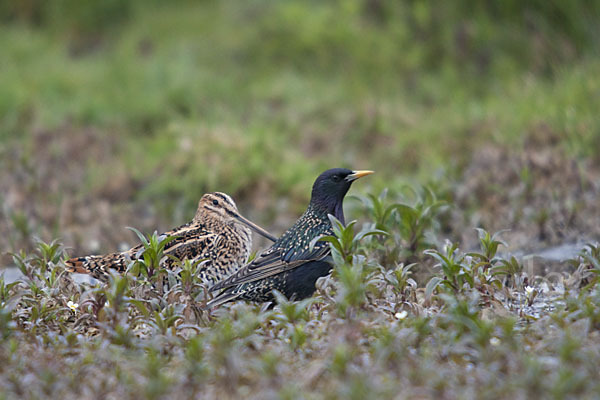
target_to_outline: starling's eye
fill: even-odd
[[[213,200],[212,202],[214,206],[215,204],[215,206],[219,204],[218,201],[219,200]]]
[[[339,182],[341,178],[339,175],[334,175],[333,174],[332,179],[334,182]]]

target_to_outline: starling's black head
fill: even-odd
[[[373,171],[354,171],[342,168],[334,168],[324,172],[318,177],[313,185],[311,199],[311,206],[322,209],[334,215],[343,222],[342,200],[349,189],[353,181],[359,178],[373,173]]]

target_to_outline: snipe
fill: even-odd
[[[174,256],[181,261],[188,259],[192,262],[202,259],[208,259],[201,270],[201,278],[208,286],[228,276],[244,265],[250,253],[252,242],[251,229],[270,240],[275,241],[275,237],[265,230],[242,216],[239,212],[235,203],[229,195],[219,192],[204,194],[199,203],[197,211],[192,221],[169,231],[163,234],[176,237],[165,246],[164,254]],[[140,244],[126,251],[104,255],[95,255],[72,258],[66,261],[68,269],[72,272],[84,273],[104,281],[108,280],[109,268],[121,273],[125,272],[130,262],[138,257],[143,249],[144,245]],[[166,257],[162,264],[167,268],[172,267],[175,261],[170,257]]]

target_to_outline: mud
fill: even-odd
[[[6,143],[0,147],[0,253],[0,265],[8,265],[12,262],[6,252],[22,249],[29,251],[33,248],[33,236],[48,241],[58,237],[70,249],[70,255],[112,251],[125,248],[136,240],[135,235],[124,227],[131,226],[148,232],[170,228],[175,224],[141,198],[135,196],[144,183],[135,180],[119,158],[119,147],[123,145],[117,133],[101,132],[91,128],[77,128],[68,125],[52,131],[40,129],[24,142],[26,146]],[[528,134],[520,150],[496,145],[483,145],[477,150],[451,189],[452,202],[449,236],[459,241],[462,249],[477,249],[478,243],[474,227],[482,227],[491,232],[509,229],[500,236],[510,247],[501,249],[526,259],[536,275],[554,271],[568,271],[569,265],[563,260],[570,258],[587,242],[596,242],[600,237],[600,165],[587,160],[577,160],[565,150],[564,139],[543,124]],[[278,209],[272,230],[282,231],[290,215]],[[246,193],[240,193],[239,203],[250,202],[263,212],[266,206]],[[107,176],[91,177],[89,171],[100,165],[110,166]],[[568,251],[570,256],[558,259],[551,252]]]
[[[472,227],[482,227],[491,232],[509,229],[500,236],[509,244],[509,251],[520,251],[525,253],[572,243],[595,242],[600,238],[600,168],[590,160],[579,160],[568,154],[564,142],[546,126],[542,125],[527,136],[520,151],[498,146],[486,145],[475,152],[473,158],[462,174],[453,192],[455,204],[453,211],[453,223],[455,232],[466,248],[477,247],[477,237],[472,232]]]
[[[5,143],[1,149],[0,168],[2,176],[0,180],[0,240],[1,266],[11,261],[7,251],[32,250],[36,237],[48,242],[58,237],[66,246],[82,252],[95,252],[110,249],[115,250],[134,238],[134,234],[123,227],[134,226],[148,230],[157,228],[157,220],[150,209],[142,204],[137,204],[134,196],[138,185],[117,160],[118,136],[111,136],[90,128],[81,129],[65,126],[54,131],[40,130],[18,143]],[[110,176],[102,177],[92,184],[90,179],[88,166],[107,165],[111,166]]]

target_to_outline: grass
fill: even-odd
[[[325,4],[309,9],[294,2],[268,7],[258,1],[241,8],[230,3],[193,5],[185,2],[178,7],[142,7],[133,3],[126,9],[125,20],[98,32],[98,45],[87,53],[72,55],[77,36],[67,29],[33,29],[22,24],[2,26],[1,44],[6,54],[1,82],[0,136],[5,144],[14,139],[20,147],[39,129],[51,130],[54,136],[64,135],[65,124],[75,125],[75,132],[91,125],[117,142],[114,160],[107,166],[91,161],[86,170],[94,187],[107,184],[96,176],[109,174],[116,168],[140,184],[138,195],[149,201],[183,195],[185,207],[191,210],[202,193],[215,187],[236,194],[245,194],[264,180],[264,190],[277,195],[290,194],[298,213],[313,176],[330,164],[366,165],[380,172],[375,184],[379,188],[417,174],[421,179],[451,161],[464,164],[480,143],[491,141],[519,146],[522,135],[543,123],[551,126],[576,153],[589,155],[591,145],[597,141],[598,116],[593,105],[598,96],[598,62],[592,51],[581,56],[576,63],[550,64],[547,74],[535,70],[551,47],[518,59],[521,52],[500,45],[486,68],[476,73],[468,70],[477,63],[477,50],[462,64],[457,61],[459,49],[440,33],[432,32],[432,47],[439,46],[439,63],[426,54],[434,50],[410,41],[410,33],[392,25],[363,21],[358,2],[349,2],[340,9]],[[432,10],[415,7],[416,18],[426,21]],[[398,9],[390,14],[403,21],[405,11]],[[487,29],[508,30],[501,22]],[[283,167],[274,169],[265,168],[265,162]],[[256,21],[252,24],[244,23],[250,14]],[[66,27],[75,24],[66,15]],[[509,43],[516,40],[509,35],[504,38]],[[484,24],[474,17],[473,24]]]
[[[420,1],[394,2],[347,0],[332,2],[191,2],[104,1],[92,4],[73,0],[0,2],[0,234],[1,266],[15,265],[24,276],[11,284],[0,277],[0,398],[192,398],[416,398],[530,398],[597,397],[598,330],[600,307],[597,207],[600,75],[596,2],[513,2],[475,4],[460,0],[432,6]],[[332,166],[372,169],[378,173],[355,189],[345,203],[348,216],[359,219],[329,237],[336,265],[332,275],[321,280],[315,297],[296,303],[278,295],[275,308],[239,302],[210,313],[203,309],[205,292],[195,273],[200,266],[182,262],[179,274],[162,269],[159,237],[149,235],[145,257],[106,285],[91,286],[74,282],[63,266],[65,256],[115,250],[135,237],[121,226],[135,226],[142,232],[162,231],[191,217],[202,193],[218,190],[231,193],[245,215],[278,233],[286,229],[305,207],[315,175]],[[533,249],[585,240],[579,255],[546,276],[524,267],[521,255]]]
[[[130,398],[274,396],[288,398],[362,397],[369,394],[384,398],[423,396],[461,397],[466,394],[500,398],[540,395],[546,397],[595,396],[598,389],[595,378],[598,339],[594,329],[599,322],[598,247],[588,246],[572,261],[578,270],[556,281],[527,275],[517,263],[517,269],[500,268],[513,261],[495,254],[501,241],[486,232],[480,231],[481,249],[464,255],[455,245],[419,254],[417,268],[426,266],[428,254],[440,261],[425,290],[419,288],[407,265],[382,265],[381,231],[356,231],[353,221],[346,227],[338,226],[335,237],[330,237],[336,265],[333,275],[320,282],[316,296],[300,302],[289,301],[277,293],[278,304],[274,309],[239,302],[211,314],[202,309],[204,292],[188,261],[182,267],[181,281],[154,263],[162,244],[149,237],[143,258],[132,262],[140,273],[114,277],[107,286],[92,287],[73,283],[60,262],[64,251],[59,243],[40,243],[34,255],[13,255],[24,277],[11,285],[0,278],[0,355],[3,367],[0,377],[6,398],[48,396],[119,396]],[[172,286],[156,284],[165,276]],[[394,223],[381,226],[392,232]],[[523,286],[524,277],[531,286]]]

